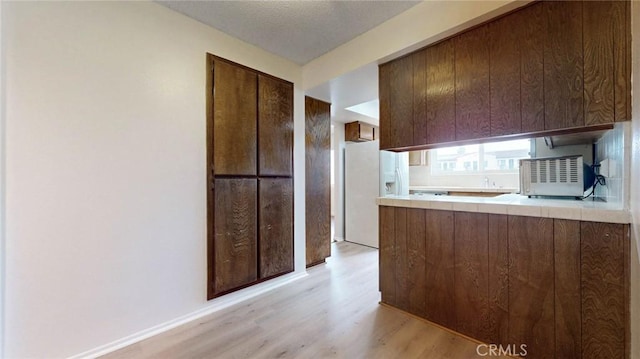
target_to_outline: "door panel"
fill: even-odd
[[[260,178],[259,183],[259,203],[260,207],[259,218],[260,229],[259,244],[260,272],[260,278],[264,278],[293,271],[294,270],[293,255],[293,179],[285,178]]]
[[[258,114],[259,148],[259,175],[292,176],[293,120],[293,85],[289,83],[259,74],[258,78],[259,108]]]
[[[253,282],[257,280],[257,230],[256,226],[257,204],[257,179],[223,179],[217,178],[215,182],[215,220],[214,259],[215,269],[214,288],[216,293],[228,291]]]

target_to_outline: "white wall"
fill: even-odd
[[[4,336],[5,330],[4,326],[5,320],[5,257],[6,255],[5,244],[5,172],[5,126],[5,58],[4,41],[0,41],[0,357],[4,357]],[[0,40],[4,31],[3,10],[4,4],[0,0]]]
[[[640,64],[640,3],[632,1],[632,89],[632,129],[631,170],[630,185],[631,193],[630,206],[632,215],[631,236],[631,298],[631,358],[640,358],[640,184],[640,95],[638,92],[640,81],[640,72],[638,71]]]
[[[303,84],[305,89],[311,89],[337,77],[373,63],[378,63],[386,61],[419,48],[456,33],[463,29],[482,22],[500,14],[524,5],[531,1],[527,0],[519,1],[510,0],[472,1],[425,1],[417,5],[346,43],[308,63],[303,68]]]
[[[24,2],[3,4],[3,42],[6,46],[6,149],[2,152],[6,159],[6,301],[5,357],[62,357],[77,354],[191,313],[215,306],[220,301],[206,302],[205,52],[210,52],[296,83],[295,98],[295,206],[298,213],[304,213],[304,105],[299,66],[239,41],[159,5],[147,2]],[[296,271],[304,271],[304,216],[295,218]]]

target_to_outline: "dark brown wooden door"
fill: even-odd
[[[407,209],[407,250],[406,254],[407,258],[405,262],[406,266],[407,311],[413,314],[423,317],[426,311],[426,283],[425,279],[426,271],[426,254],[425,250],[426,240],[426,210],[420,209]]]
[[[293,271],[294,267],[293,238],[293,181],[289,178],[260,178],[259,183],[259,258],[260,278],[265,278]]]
[[[554,282],[553,219],[532,217],[508,216],[509,281],[509,343],[527,344],[528,356],[539,358],[551,358],[555,355],[554,318]]]
[[[429,143],[441,143],[455,141],[455,69],[455,48],[453,40],[447,40],[426,49],[427,77],[426,81],[428,86],[426,97],[427,137]]]
[[[489,95],[490,91],[489,60],[489,37],[488,26],[485,25],[462,34],[454,38],[455,42],[455,115],[456,140],[477,139],[490,136],[490,100]]]
[[[213,141],[214,171],[216,175],[256,175],[257,164],[257,129],[256,125],[257,111],[257,74],[252,71],[238,65],[231,64],[225,61],[216,59],[213,65],[213,83],[215,94],[213,98]]]
[[[396,288],[395,283],[396,279],[395,260],[396,255],[395,252],[396,247],[395,238],[395,207],[380,206],[379,209],[379,288],[381,292],[381,302],[391,305],[396,305]]]
[[[305,152],[306,166],[305,170],[306,234],[306,264],[309,266],[321,263],[331,254],[331,223],[330,164],[330,104],[310,97],[305,97]]]
[[[427,91],[428,87],[427,78],[427,70],[428,66],[427,59],[427,53],[426,49],[412,55],[413,69],[413,145],[423,145],[428,143],[427,136]]]
[[[293,122],[293,84],[264,75],[258,75],[258,107],[258,139],[259,151],[258,172],[260,176],[292,176]]]
[[[576,127],[581,127],[585,125],[584,116],[584,103],[583,99],[584,85],[583,71],[584,67],[583,60],[583,2],[577,1],[549,1],[543,3],[545,16],[546,35],[544,45],[544,81],[545,103],[545,130]]]
[[[257,184],[257,179],[245,179],[217,178],[215,182],[215,221],[214,228],[215,232],[214,247],[214,290],[216,294],[234,289],[253,282],[257,280]]]
[[[488,299],[489,277],[488,218],[488,214],[457,212],[454,214],[455,220],[455,237],[454,241],[455,265],[455,299],[454,303],[456,314],[456,331],[488,343],[491,338],[490,331],[489,310]]]
[[[426,233],[425,243],[426,291],[426,309],[425,318],[440,325],[455,329],[454,282],[454,214],[450,211],[427,210],[425,219],[426,223],[425,227]]]
[[[584,1],[583,6],[583,14],[584,18],[583,29],[584,75],[584,113],[586,125],[594,125],[613,122],[616,118],[626,118],[627,82],[627,77],[625,64],[626,46],[625,30],[627,2],[623,1]]]
[[[555,272],[554,276],[555,296],[555,358],[581,358],[581,316],[580,243],[581,230],[579,221],[554,219],[554,260]]]
[[[625,331],[628,300],[625,266],[629,254],[625,250],[625,244],[628,240],[628,227],[624,225],[592,222],[581,222],[581,248],[582,324],[582,358],[625,358]]]
[[[544,92],[544,53],[545,25],[543,8],[544,4],[540,2],[532,5],[509,16],[516,16],[516,21],[520,27],[519,35],[520,51],[520,79],[522,132],[526,133],[528,132],[541,131],[545,129]]]
[[[520,55],[520,46],[522,39],[518,30],[522,26],[520,17],[514,13],[489,24],[490,66],[490,136],[498,136],[519,133],[521,129],[520,74],[521,76]]]
[[[380,131],[380,149],[388,149],[410,146],[413,144],[413,56],[407,56],[382,65],[379,69]]]

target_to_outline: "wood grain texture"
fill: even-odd
[[[580,266],[580,221],[554,219],[554,259],[555,273],[554,277],[555,295],[555,358],[581,358],[581,309]]]
[[[528,356],[538,358],[549,358],[555,355],[554,314],[554,297],[553,228],[553,219],[532,217],[508,216],[509,244],[509,343],[518,345],[523,344],[527,345]]]
[[[215,263],[214,250],[215,236],[214,217],[215,196],[214,191],[214,170],[213,165],[214,161],[213,148],[213,126],[213,68],[214,56],[208,53],[206,56],[207,63],[206,86],[206,114],[207,116],[206,129],[207,142],[206,157],[207,178],[206,182],[207,190],[207,299],[209,300],[215,297],[215,289],[214,284],[215,272],[214,261]]]
[[[625,296],[625,252],[625,225],[590,222],[581,222],[581,276],[582,298],[582,358],[623,358],[625,351],[625,303],[630,299]]]
[[[428,85],[426,102],[427,112],[427,135],[428,143],[439,143],[455,141],[455,136],[456,132],[455,125],[456,112],[455,93],[455,48],[453,40],[447,40],[426,49],[427,73],[427,85]]]
[[[544,130],[575,127],[585,126],[583,93],[584,87],[583,74],[582,7],[584,2],[576,1],[549,1],[543,2],[546,24],[546,33],[544,51],[545,128]]]
[[[427,82],[427,67],[428,67],[426,50],[422,50],[411,55],[413,58],[413,141],[412,145],[422,145],[427,143],[427,104],[426,102],[428,85]]]
[[[392,130],[392,125],[393,127],[391,108],[391,63],[387,63],[379,66],[378,73],[378,86],[379,108],[379,130],[380,150],[389,149],[393,147]]]
[[[408,306],[406,311],[424,318],[426,308],[426,292],[425,263],[426,259],[425,252],[426,226],[425,217],[427,211],[420,209],[408,209],[407,212],[407,277],[407,288]]]
[[[584,1],[583,6],[583,20],[584,82],[584,108],[585,124],[590,125],[614,122],[615,118],[614,113],[614,56],[615,52],[614,33],[615,23],[624,23],[622,16],[618,18],[614,17],[615,2],[607,1]]]
[[[330,157],[330,104],[305,96],[305,190],[306,242],[306,266],[322,263],[331,253],[331,227]]]
[[[246,68],[215,58],[214,63],[214,82],[215,94],[213,98],[213,120],[214,124],[213,137],[214,170],[216,175],[255,175],[257,167],[257,129],[256,125],[257,113],[257,74]]]
[[[293,180],[289,178],[260,178],[259,183],[259,269],[260,279],[290,272],[294,270],[293,211]]]
[[[217,294],[232,290],[250,283],[256,281],[258,276],[257,269],[257,179],[228,179],[215,179],[215,237],[214,242],[215,270],[214,287]]]
[[[408,261],[407,257],[408,253],[407,242],[408,238],[407,223],[407,208],[396,207],[395,210],[395,247],[393,261],[394,259],[395,273],[395,285],[396,301],[395,306],[403,310],[407,310],[409,306],[409,296],[408,277],[413,274],[408,272]]]
[[[456,331],[484,342],[490,342],[491,336],[489,313],[488,293],[489,283],[488,214],[479,213],[455,212],[454,217],[455,221],[454,252],[455,272],[454,276],[456,324]]]
[[[488,299],[489,319],[488,317],[489,335],[488,343],[508,345],[509,295],[508,248],[508,217],[505,215],[489,214],[488,219],[489,223],[488,238],[488,276],[489,278]]]
[[[396,276],[395,265],[395,207],[380,206],[379,211],[379,289],[381,293],[381,298],[382,302],[391,305],[396,305],[396,291],[395,280]]]
[[[455,308],[453,304],[455,296],[454,287],[454,216],[452,211],[427,210],[425,214],[426,228],[425,248],[426,258],[425,264],[426,290],[426,309],[425,318],[433,322],[455,330]]]
[[[490,76],[489,33],[488,26],[484,25],[454,37],[455,45],[455,114],[456,140],[477,139],[491,136],[490,117]]]
[[[264,75],[258,75],[258,148],[258,175],[263,176],[267,175],[292,176],[293,172],[293,84]]]
[[[631,120],[630,103],[630,97],[631,85],[630,81],[631,75],[630,71],[631,49],[629,42],[631,37],[630,22],[630,5],[631,1],[616,1],[611,3],[611,16],[613,31],[613,61],[614,71],[613,75],[614,99],[614,113],[615,121],[624,121]]]
[[[489,24],[490,68],[490,136],[496,136],[507,135],[521,132],[522,125],[521,116],[521,101],[520,87],[521,65],[520,44],[522,40],[521,32],[522,20],[517,12],[506,16]]]
[[[520,61],[521,71],[520,80],[522,128],[522,132],[528,132],[541,131],[545,129],[544,92],[544,49],[545,29],[546,29],[542,2],[538,2],[519,11],[510,16],[516,16],[518,20],[520,32]]]
[[[413,145],[413,58],[410,56],[406,56],[383,65],[389,71],[387,76],[383,78],[387,81],[379,85],[390,87],[379,95],[385,95],[389,97],[389,101],[384,102],[389,106],[389,110],[380,114],[380,149],[385,149],[409,146]],[[382,131],[386,126],[387,130]]]

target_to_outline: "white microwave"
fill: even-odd
[[[520,194],[528,196],[572,196],[579,197],[583,196],[584,191],[583,162],[583,156],[577,155],[575,156],[553,157],[548,158],[526,159],[520,160]]]

